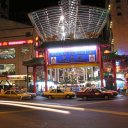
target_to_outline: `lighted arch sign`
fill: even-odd
[[[96,55],[97,51],[96,53],[97,49],[96,46],[83,46],[79,47],[74,47],[60,48],[56,48],[48,49],[49,57],[48,56],[49,60],[49,64],[58,64],[73,63],[91,62],[96,62],[96,57],[97,57]]]

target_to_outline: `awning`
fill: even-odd
[[[85,46],[94,45],[100,45],[104,44],[105,46],[105,42],[103,40],[96,38],[98,39],[93,39],[95,38],[91,39],[84,39],[72,40],[60,41],[56,41],[44,42],[35,49],[37,50],[47,48],[53,48],[66,47],[79,46],[83,46],[87,45]]]
[[[23,61],[23,65],[26,66],[32,67],[35,66],[39,66],[44,65],[44,58],[32,58],[31,60]]]

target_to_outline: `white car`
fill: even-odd
[[[36,97],[36,93],[24,91],[21,91],[21,92],[31,95],[31,99],[35,98]]]
[[[36,97],[36,93],[28,92],[23,92],[28,94],[31,95],[31,99],[35,98]]]

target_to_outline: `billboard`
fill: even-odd
[[[75,47],[61,48],[56,48],[48,49],[48,52],[49,64],[59,64],[74,63],[92,62],[96,62],[96,46],[83,46],[79,47]]]

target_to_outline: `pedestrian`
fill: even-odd
[[[125,95],[128,96],[128,86],[126,89]]]
[[[4,89],[2,87],[1,92],[2,95],[4,93]]]

